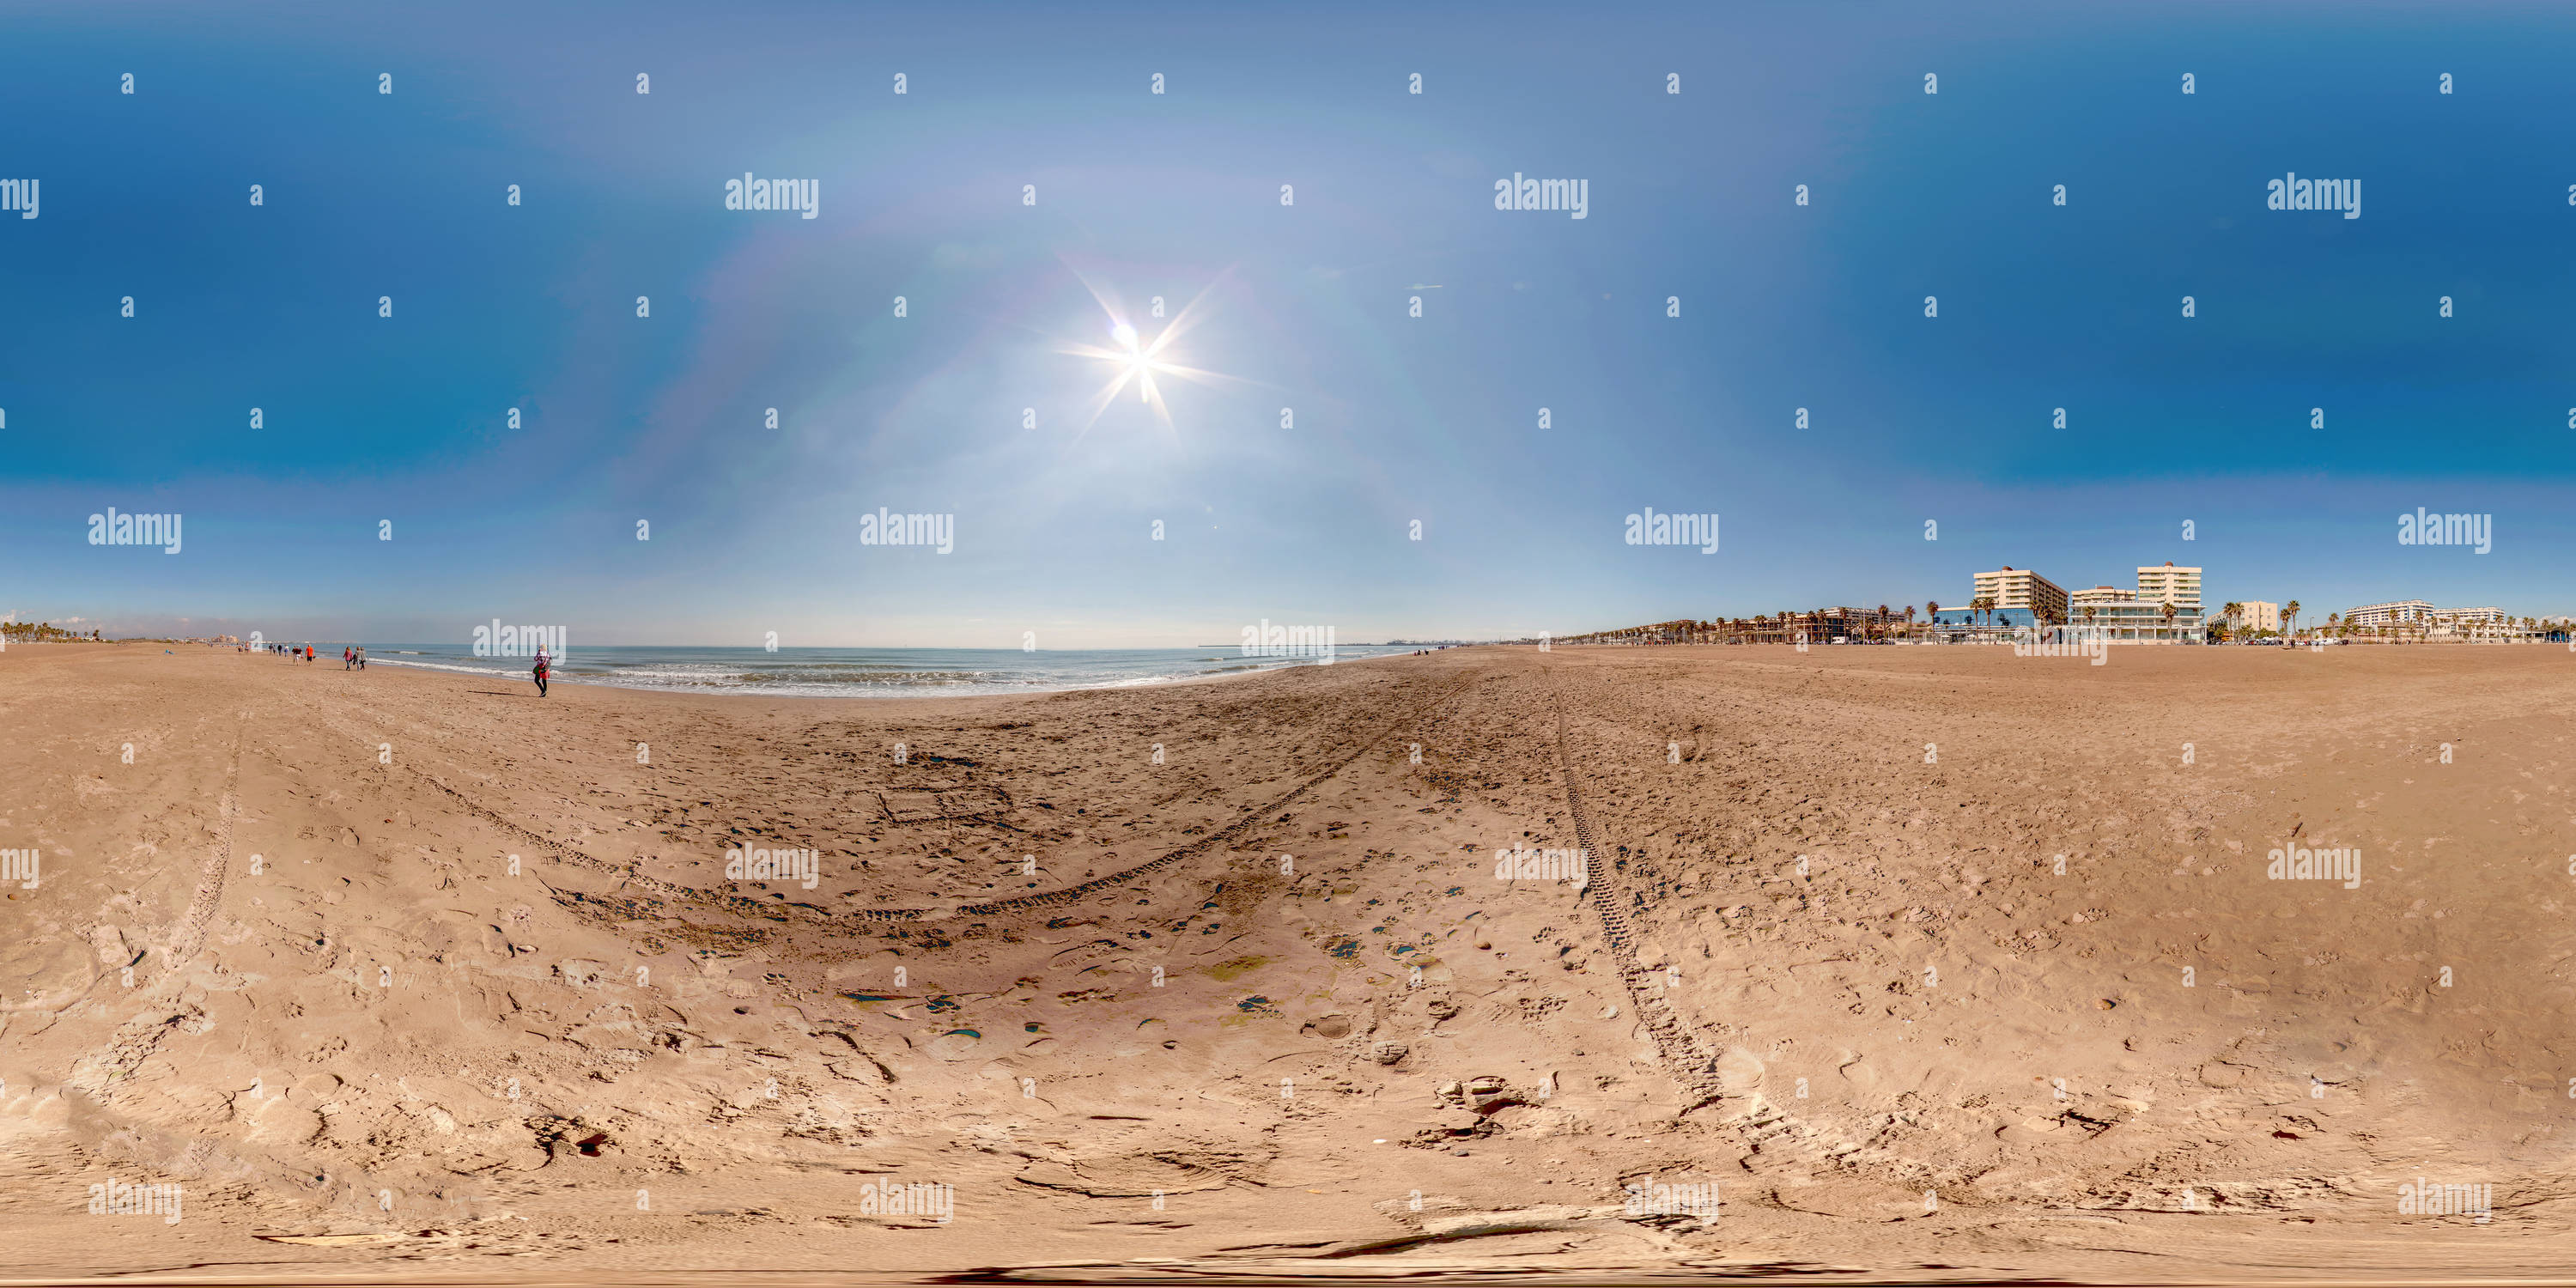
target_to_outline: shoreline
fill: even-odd
[[[1388,656],[1410,656],[1393,654],[1330,662],[1286,661],[1271,665],[1249,665],[1187,675],[1145,677],[1080,684],[1051,685],[1035,681],[1022,688],[982,692],[953,692],[938,686],[887,686],[876,690],[854,683],[845,691],[823,692],[789,690],[787,686],[727,686],[712,684],[689,686],[620,683],[613,679],[557,669],[550,677],[550,684],[725,697],[810,698],[823,701],[872,700],[911,698],[1001,698],[1042,696],[1050,694],[1146,689],[1238,679],[1314,666],[1347,666]],[[442,663],[409,661],[390,657],[371,657],[369,662],[408,670],[532,684],[525,669],[517,672],[484,671]]]
[[[1387,657],[1415,657],[1413,652],[1370,652],[1352,657],[1195,657],[1195,662],[1232,662],[1209,669],[1085,678],[1051,674],[1012,678],[1012,667],[993,663],[1030,657],[1041,668],[1047,655],[996,649],[799,649],[800,657],[671,657],[691,650],[638,643],[632,650],[644,671],[604,670],[597,651],[569,666],[557,658],[551,683],[652,693],[706,693],[710,696],[761,696],[849,701],[853,698],[999,698],[1185,685],[1314,667],[1344,667]],[[399,649],[367,658],[378,666],[528,684],[528,666],[491,667]],[[795,674],[801,670],[858,670],[861,662],[845,662],[841,654],[873,654],[886,675],[970,675],[959,680],[832,680],[832,684]],[[1111,654],[1110,666],[1139,654],[1198,654],[1201,649],[1073,649],[1063,667],[1096,667],[1089,654]],[[733,672],[673,683],[652,677],[652,667],[734,667]],[[922,654],[922,670],[902,670],[902,653]],[[1156,657],[1153,665],[1184,665],[1194,657]],[[769,675],[762,683],[732,683],[733,675]],[[955,657],[976,652],[1000,654],[993,662]],[[328,656],[311,664],[327,668]],[[230,647],[216,647],[213,652],[238,652]]]

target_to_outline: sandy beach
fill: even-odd
[[[1097,1263],[1087,1274],[1384,1274],[1394,1267],[1911,1266],[2202,1279],[2564,1267],[2576,1088],[2574,657],[2562,648],[2114,649],[2103,667],[1988,648],[1471,648],[1200,683],[1018,698],[829,699],[690,696],[464,677],[132,644],[0,652],[0,848],[37,853],[37,881],[9,883],[0,967],[0,1200],[12,1228],[0,1275],[151,1271],[196,1278],[621,1277],[752,1266],[823,1273]],[[178,1184],[184,1217],[90,1218],[91,1185]],[[2489,1184],[2493,1216],[2399,1215],[2403,1185]],[[786,878],[728,877],[728,850],[786,853]]]

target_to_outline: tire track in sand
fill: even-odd
[[[1599,834],[1584,807],[1567,747],[1563,688],[1550,667],[1550,693],[1555,719],[1555,751],[1566,798],[1584,860],[1586,881],[1583,896],[1599,920],[1615,968],[1637,1014],[1644,1023],[1668,1074],[1685,1094],[1681,1114],[1717,1101],[1725,1094],[1716,1070],[1717,1058],[1702,1046],[1689,1024],[1677,1015],[1635,956],[1633,934],[1624,911],[1625,889],[1616,882],[1616,870],[1606,861]]]
[[[1409,724],[1417,725],[1472,682],[1463,676],[1411,704],[1372,733],[1355,741],[1348,751],[1284,793],[1245,810],[1225,827],[1145,862],[1056,890],[983,902],[896,909],[868,908],[839,912],[802,902],[781,903],[683,885],[646,876],[632,866],[605,861],[529,828],[477,802],[433,774],[405,763],[398,766],[450,798],[463,810],[563,863],[619,878],[622,887],[667,901],[722,909],[767,921],[793,920],[816,925],[837,925],[855,921],[888,923],[1015,915],[1071,903],[1202,855],[1237,838],[1302,798]],[[552,891],[554,899],[577,912],[633,916],[632,901],[574,891]],[[365,745],[373,740],[325,713],[323,723]]]

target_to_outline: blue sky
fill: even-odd
[[[489,618],[556,623],[599,643],[1016,646],[1206,644],[1258,619],[1335,624],[1342,639],[1515,634],[1839,604],[1964,602],[1974,570],[2032,566],[2067,587],[2128,583],[2140,563],[2202,564],[2210,599],[2300,599],[2312,615],[2382,598],[2576,612],[2570,515],[2576,88],[2556,65],[2576,15],[2523,6],[2065,5],[1406,6],[706,6],[202,7],[21,4],[0,53],[1,177],[41,180],[40,217],[0,216],[0,611],[109,628],[455,641]],[[1111,344],[1103,297],[1154,339],[1151,299],[1198,308],[1165,355],[1225,381],[1160,380],[1170,424],[1129,391],[1088,420],[1114,365],[1063,350]],[[2397,545],[2396,515],[2417,508],[2494,514],[2491,553]],[[1722,514],[1721,551],[1626,546],[1625,516],[1644,509]],[[88,544],[89,515],[109,508],[184,515],[182,553]],[[2362,181],[2363,217],[2264,208],[2265,181],[2288,173]],[[818,217],[724,209],[723,182],[744,173],[817,181]],[[860,544],[862,513],[953,513],[954,553]],[[1583,178],[1588,217],[1493,208],[1497,177]]]

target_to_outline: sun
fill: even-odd
[[[1165,429],[1174,428],[1171,411],[1157,377],[1169,377],[1206,385],[1234,382],[1234,378],[1183,364],[1174,343],[1198,322],[1207,293],[1203,291],[1148,340],[1111,300],[1085,278],[1084,282],[1107,320],[1111,347],[1077,343],[1063,347],[1061,353],[1110,364],[1111,376],[1096,394],[1082,430],[1086,433],[1131,384],[1137,389],[1139,401],[1153,410]]]
[[[1105,407],[1131,385],[1137,389],[1140,402],[1156,409],[1167,427],[1170,423],[1169,410],[1156,379],[1157,375],[1193,378],[1213,375],[1184,367],[1170,360],[1170,345],[1182,329],[1180,317],[1147,342],[1130,323],[1111,314],[1110,336],[1114,347],[1079,345],[1066,348],[1065,353],[1110,363],[1114,374],[1097,396],[1085,428],[1096,422]]]

